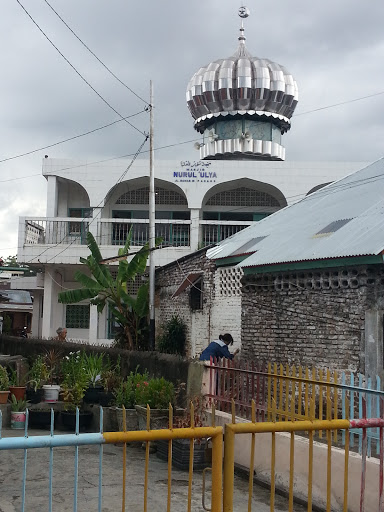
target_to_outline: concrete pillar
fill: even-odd
[[[48,268],[45,269],[44,278],[44,288],[43,311],[42,334],[42,338],[50,338],[54,336],[53,322],[54,320],[54,303],[57,304],[57,296],[55,286],[50,274],[52,274],[52,269]]]
[[[383,368],[383,310],[370,310],[365,312],[365,373],[366,377],[374,377],[382,372]]]
[[[90,307],[90,314],[89,335],[89,343],[93,344],[97,344],[98,334],[98,317],[97,306],[91,304]]]
[[[93,235],[99,245],[104,245],[107,243],[102,241],[102,235],[100,223],[102,207],[96,207],[94,208],[93,209],[93,216],[91,220],[92,221],[89,226],[89,230]]]
[[[199,249],[200,235],[200,209],[191,209],[191,214],[190,237],[190,241],[191,251],[195,251]]]
[[[40,337],[41,333],[41,327],[40,323],[41,315],[42,297],[43,297],[41,293],[35,290],[33,294],[34,295],[33,310],[32,322],[31,333],[32,337],[36,338]]]
[[[56,176],[48,176],[47,191],[47,205],[46,216],[51,218],[57,216],[58,202],[58,184]]]

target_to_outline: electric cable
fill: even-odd
[[[12,160],[33,154],[34,153],[51,148],[64,143],[77,139],[96,132],[112,126],[116,124],[120,123],[124,120],[134,117],[147,111],[144,109],[136,113],[117,120],[99,127],[93,129],[83,133],[65,139],[33,150],[20,154],[9,157],[2,159],[0,159],[0,163],[6,162]],[[5,181],[12,181],[10,180],[0,180],[0,182]],[[16,179],[23,179],[21,178],[13,178]],[[35,176],[34,174],[30,176]],[[25,177],[30,177],[29,175]]]
[[[334,104],[322,107],[320,107],[304,112],[294,113],[295,118],[299,116],[305,115],[311,113],[333,108],[347,104],[348,104],[366,99],[367,99],[384,94],[384,90],[379,92],[368,95],[341,102]]]
[[[44,0],[47,5],[70,31],[77,39],[96,59],[117,81],[144,103],[149,107],[149,103],[140,96],[134,91],[117,76],[111,70],[89,47],[74,31],[66,22],[61,16],[52,6],[47,0]]]
[[[127,168],[122,175],[113,186],[112,189],[116,186],[121,182],[121,178],[126,175],[129,170],[140,153],[142,148],[148,139],[147,135],[144,140],[135,154]],[[30,260],[23,264],[27,265],[35,260],[39,261],[39,259],[45,252],[58,246],[63,242],[67,235],[64,235],[61,240],[52,246],[50,246],[43,250],[39,255],[35,256]],[[70,244],[66,245],[63,250],[56,254],[51,258],[44,263],[46,264],[53,259],[64,252],[78,240],[82,235],[76,235]],[[97,218],[96,216],[89,220],[88,217],[83,217],[81,221],[82,223],[88,219],[88,226],[92,224]],[[105,200],[107,196],[105,196],[99,203],[95,208],[98,208]]]
[[[123,120],[129,125],[141,134],[145,136],[146,134],[139,129],[131,123],[126,119],[93,87],[90,83],[64,55],[48,36],[42,29],[26,9],[19,0],[16,1],[35,25],[38,29],[61,56],[70,66],[76,73],[94,92],[108,107],[112,110]]]

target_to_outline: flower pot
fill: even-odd
[[[61,411],[60,415],[62,426],[67,430],[75,431],[76,425],[76,413],[71,411]],[[90,411],[80,411],[79,414],[79,430],[82,431],[88,430],[91,424],[93,413]]]
[[[102,407],[107,407],[111,406],[112,403],[113,405],[114,398],[115,398],[113,393],[111,392],[104,391],[99,394],[99,402]]]
[[[16,400],[20,400],[24,399],[25,394],[26,390],[26,386],[9,386],[9,391],[11,395],[15,395]]]
[[[136,409],[125,409],[126,419],[126,431],[135,431],[139,429],[138,422],[138,417]],[[124,430],[123,425],[123,409],[116,407],[116,415],[118,428],[119,432]]]
[[[14,429],[24,429],[25,427],[26,415],[26,411],[18,412],[11,411],[11,428]]]
[[[29,427],[33,428],[44,429],[49,429],[51,424],[51,409],[29,409]],[[54,425],[56,425],[59,412],[54,410]]]
[[[58,401],[60,386],[58,385],[43,385],[44,397],[44,401],[46,402],[53,403]]]
[[[150,427],[152,430],[163,429],[167,429],[169,425],[169,413],[168,409],[150,409]],[[147,408],[139,405],[135,405],[135,407],[138,419],[138,426],[139,430],[147,430]]]
[[[85,392],[84,397],[83,399],[85,403],[94,403],[92,404],[100,403],[100,397],[104,390],[104,386],[90,386]]]
[[[26,393],[26,400],[32,404],[36,404],[42,402],[44,397],[44,393],[42,388],[37,389],[35,390],[32,388],[27,388]]]
[[[190,446],[190,439],[176,439],[172,441],[172,465],[178,469],[183,470],[189,470]],[[205,438],[200,440],[196,440],[194,444],[193,457],[193,466],[194,470],[204,469],[208,464],[206,454],[206,442]],[[157,443],[157,457],[162,460],[168,461],[168,441],[164,440],[159,440]]]
[[[0,404],[6,404],[8,400],[9,393],[8,389],[7,391],[0,391]]]

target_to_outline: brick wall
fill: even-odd
[[[242,280],[242,359],[268,361],[364,372],[365,343],[364,339],[365,315],[368,310],[383,308],[384,296],[384,274],[381,265],[366,267],[326,269],[317,271],[245,275]]]
[[[240,346],[241,324],[241,302],[240,285],[241,271],[233,269],[216,269],[214,261],[206,259],[206,250],[201,250],[192,255],[157,270],[156,275],[156,312],[157,334],[161,331],[160,326],[174,315],[178,315],[187,325],[187,355],[191,357],[198,356],[211,340],[218,338],[219,334],[230,332],[236,341],[234,348]],[[189,287],[176,297],[172,298],[173,294],[189,273],[203,272],[203,309],[192,311],[189,304]]]

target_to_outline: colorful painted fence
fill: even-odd
[[[320,508],[329,512],[336,510],[345,512],[384,511],[383,490],[383,448],[384,418],[376,418],[356,420],[341,419],[307,420],[295,421],[293,410],[287,421],[276,421],[275,410],[271,411],[272,421],[264,422],[256,422],[256,403],[251,401],[251,422],[235,423],[235,403],[232,412],[232,423],[225,424],[225,443],[223,512],[232,512],[236,506],[233,495],[234,487],[235,450],[246,444],[242,441],[236,446],[236,439],[245,434],[251,434],[251,443],[248,447],[249,461],[249,492],[248,511],[252,511],[252,499],[254,491],[253,471],[258,465],[258,456],[265,463],[266,455],[263,451],[264,447],[268,446],[270,494],[270,512],[275,511],[275,486],[278,479],[280,484],[284,481],[288,494],[288,512],[292,512],[297,509],[294,504],[295,496],[299,486],[298,471],[303,475],[303,466],[307,466],[306,471],[307,481],[301,483],[305,490],[304,498],[307,503],[307,510],[312,511],[315,505],[314,494],[317,493],[317,499],[322,501],[317,504],[316,511]],[[367,430],[372,427],[379,429],[380,449],[380,458],[373,471],[367,477]],[[341,464],[334,465],[335,454],[332,449],[332,435],[333,431],[343,431],[345,435],[345,446]],[[362,432],[362,457],[353,461],[349,452],[350,432],[358,430]],[[327,444],[323,451],[326,457],[321,458],[314,442],[314,435],[320,431],[326,434]],[[296,433],[308,435],[308,441],[305,445],[305,452],[297,449]],[[286,454],[282,453],[282,446],[278,437],[279,433],[285,436],[287,447]],[[357,461],[359,474],[350,470],[352,466],[356,466]],[[282,458],[287,458],[285,462],[286,470],[282,470]],[[308,408],[314,412],[314,401]],[[256,443],[261,436],[261,443],[256,448]]]
[[[21,501],[19,510],[23,512],[41,510],[55,511],[68,510],[68,494],[73,495],[73,512],[80,510],[94,511],[119,510],[142,510],[146,512],[149,508],[171,512],[171,510],[192,510],[193,471],[194,461],[194,441],[201,439],[210,439],[212,447],[210,510],[214,512],[222,512],[222,473],[223,427],[209,426],[195,427],[192,420],[190,428],[173,428],[173,412],[171,406],[169,413],[169,428],[158,430],[150,430],[150,410],[147,406],[147,430],[127,431],[124,416],[122,432],[113,432],[79,433],[79,410],[76,414],[76,428],[74,434],[57,434],[54,430],[54,413],[52,409],[50,431],[49,435],[34,435],[33,431],[29,432],[27,422],[23,436],[16,436],[17,431],[13,431],[13,436],[9,436],[10,431],[6,431],[7,437],[3,437],[2,423],[2,415],[0,410],[0,448],[2,462],[0,484],[18,485],[21,477]],[[189,439],[189,463],[187,492],[181,498],[180,493],[172,496],[172,446],[176,439]],[[156,482],[150,480],[149,469],[150,442],[161,441],[168,441],[168,462],[165,481],[166,491],[156,497]],[[119,450],[122,459],[116,458],[113,467],[115,480],[106,482],[107,473],[103,471],[104,453],[107,445],[121,443]],[[145,462],[141,464],[141,459],[129,460],[127,456],[127,443],[145,443]],[[13,454],[22,451],[23,455],[18,467],[4,467],[4,450]],[[38,468],[35,460],[30,463],[31,451],[35,453],[42,449],[47,453],[44,464],[40,459]],[[92,468],[92,482],[88,482],[88,495],[85,495],[84,480],[85,463]],[[73,464],[62,458],[63,448],[74,447]],[[140,474],[140,481],[135,485],[126,474],[129,465],[134,466],[131,472]],[[88,456],[87,463],[82,459],[80,451],[85,449],[89,451],[93,446],[92,458]],[[69,475],[74,478],[71,485],[63,489],[62,480]],[[7,506],[4,495],[1,491],[1,509]],[[117,489],[117,495],[112,497],[109,491],[114,485]],[[100,425],[103,425],[103,409],[100,407]],[[31,494],[36,500],[36,492],[39,503],[31,500]],[[42,482],[38,488],[33,485],[37,481]],[[7,510],[16,510],[11,504]],[[198,496],[200,506],[202,497]],[[193,419],[193,411],[191,406],[191,416]]]
[[[310,405],[312,398],[315,404],[314,419],[321,420],[328,417],[335,419],[352,419],[382,417],[381,409],[384,398],[380,377],[366,379],[363,375],[312,368],[312,369],[272,363],[262,366],[255,363],[244,363],[223,359],[206,362],[207,374],[205,381],[208,389],[205,393],[209,403],[214,403],[217,409],[226,412],[230,412],[233,399],[235,403],[236,415],[245,419],[251,419],[252,399],[255,403],[256,422],[271,421],[272,409],[272,400],[276,405],[276,413],[278,421],[284,421],[292,417],[296,420],[310,420]],[[367,432],[368,446],[368,454],[379,454],[379,431],[371,427]],[[360,454],[362,449],[362,431],[351,432],[351,446],[357,445]],[[333,441],[345,445],[345,435],[338,436],[336,430],[333,434]],[[317,434],[320,439],[324,436],[321,429]],[[367,405],[363,410],[363,400]]]

